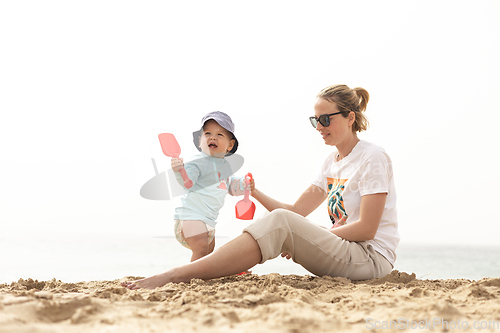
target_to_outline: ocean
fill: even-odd
[[[50,280],[54,278],[66,282],[73,282],[120,279],[126,276],[150,276],[189,262],[191,252],[183,247],[171,236],[79,234],[34,233],[0,235],[0,283],[9,283],[22,279]],[[462,279],[478,280],[485,277],[500,277],[500,246],[469,246],[409,244],[401,243],[398,249],[395,269],[409,273],[415,273],[418,279]],[[252,268],[253,273],[261,275],[270,273],[312,275],[299,265],[280,257]],[[216,248],[229,241],[230,237],[216,237]]]

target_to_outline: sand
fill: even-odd
[[[483,332],[500,332],[500,278],[487,278],[477,281],[463,279],[443,280],[417,280],[414,274],[394,271],[385,277],[367,281],[352,281],[342,278],[271,274],[234,276],[207,281],[195,279],[189,283],[169,284],[157,289],[131,291],[120,286],[121,281],[139,278],[135,277],[125,277],[119,280],[66,283],[54,279],[50,281],[22,280],[8,284],[0,284],[0,332],[18,333],[61,332],[286,332],[392,332],[410,329],[451,332],[478,331],[474,328],[484,327]]]

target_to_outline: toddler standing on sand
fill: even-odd
[[[184,183],[179,171],[184,168],[193,185],[181,199],[181,205],[175,209],[175,231],[176,239],[184,246],[192,250],[192,262],[213,252],[215,245],[215,226],[219,211],[224,204],[224,200],[227,193],[231,195],[240,195],[244,193],[244,177],[239,178],[233,177],[231,167],[225,157],[234,154],[238,147],[238,141],[234,135],[234,124],[228,115],[219,111],[209,113],[203,117],[201,129],[193,133],[194,142],[200,153],[191,158],[189,162],[183,164],[183,159],[172,158],[171,166],[180,185],[185,188]]]

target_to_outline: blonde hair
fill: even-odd
[[[351,111],[355,113],[355,121],[352,127],[353,132],[360,132],[366,130],[368,127],[368,120],[364,114],[369,100],[369,93],[364,88],[356,87],[352,89],[345,85],[331,85],[321,90],[317,97],[328,101],[337,105],[339,111],[346,113],[341,113],[346,119]]]

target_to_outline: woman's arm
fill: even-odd
[[[250,186],[252,190],[251,195],[264,206],[267,210],[271,211],[275,209],[281,208],[289,210],[301,215],[305,217],[315,210],[326,198],[326,193],[320,188],[315,185],[310,185],[298,199],[293,205],[280,202],[272,198],[255,188],[253,181]]]
[[[340,227],[329,230],[334,234],[348,241],[352,241],[357,242],[370,240],[374,238],[380,223],[385,206],[387,193],[379,193],[361,196],[360,215],[359,220]]]

